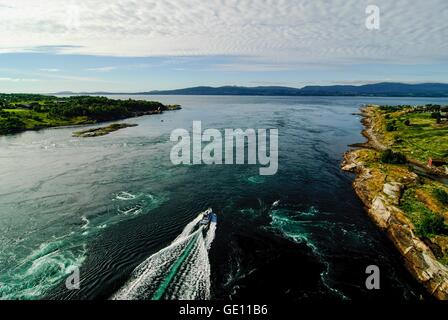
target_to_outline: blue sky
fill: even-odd
[[[65,1],[63,6],[60,0],[18,0],[13,2],[0,0],[0,92],[7,92],[106,91],[130,92],[177,88],[200,85],[242,85],[246,86],[275,85],[300,87],[310,84],[359,84],[385,81],[416,82],[448,82],[448,0],[411,1],[375,1],[380,11],[380,30],[369,30],[365,27],[366,7],[372,1],[354,0],[280,0],[276,1],[252,0],[163,0],[111,0],[107,2],[96,0]]]

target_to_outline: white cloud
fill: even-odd
[[[257,66],[237,65],[223,65],[223,69],[235,69],[268,70],[281,68],[279,61],[292,65],[303,65],[311,63],[383,62],[420,63],[446,60],[448,56],[448,0],[415,1],[411,0],[374,0],[375,4],[381,8],[381,30],[373,31],[365,29],[365,8],[372,1],[364,0],[335,0],[331,1],[305,0],[163,0],[81,0],[62,6],[59,0],[16,0],[0,0],[0,52],[35,51],[51,50],[52,52],[82,54],[121,56],[164,56],[231,55],[246,56],[249,61],[254,61]]]
[[[85,69],[88,71],[101,72],[107,72],[112,71],[117,69],[117,67],[113,66],[108,66],[104,67],[90,68]]]
[[[295,66],[286,64],[277,63],[279,64],[257,63],[252,63],[251,59],[244,59],[249,61],[245,63],[224,63],[216,64],[212,67],[218,71],[222,71],[251,72],[267,72],[292,70]]]
[[[11,82],[34,82],[39,81],[36,79],[20,78],[3,77],[0,77],[0,81]]]
[[[54,72],[58,72],[61,70],[54,68],[42,68],[40,69],[38,70],[40,71],[47,72],[56,73]]]

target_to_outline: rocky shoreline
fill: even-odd
[[[403,211],[398,207],[402,193],[406,186],[418,183],[419,176],[406,168],[400,168],[400,174],[395,176],[369,166],[365,160],[369,152],[384,150],[384,147],[374,133],[370,124],[369,111],[366,107],[363,111],[363,123],[366,127],[362,134],[369,140],[357,149],[347,152],[341,165],[342,170],[352,172],[356,174],[353,186],[357,194],[365,206],[369,215],[376,225],[385,231],[402,256],[406,267],[415,278],[436,298],[442,300],[448,300],[448,267],[439,261],[433,251],[433,245],[417,236],[413,224]]]
[[[119,123],[116,123],[103,127],[79,131],[73,133],[73,137],[79,137],[83,138],[96,137],[107,135],[113,132],[123,129],[131,127],[135,127],[139,125],[135,124]]]

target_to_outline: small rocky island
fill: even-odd
[[[94,137],[103,136],[121,129],[138,126],[137,124],[115,123],[110,125],[103,127],[79,131],[73,133],[73,137],[81,137],[85,138],[90,137]]]
[[[362,134],[369,140],[365,143],[357,145],[355,149],[346,153],[342,165],[343,170],[357,173],[353,184],[355,191],[366,207],[369,215],[378,226],[385,231],[403,257],[406,267],[417,280],[424,285],[430,294],[441,300],[448,300],[448,192],[446,174],[448,152],[448,127],[447,116],[448,107],[443,108],[434,105],[418,106],[377,106],[372,105],[362,108],[363,122],[365,129]]]

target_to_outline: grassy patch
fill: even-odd
[[[369,191],[382,192],[383,181],[393,181],[401,183],[405,186],[405,190],[400,199],[399,206],[404,213],[410,220],[417,236],[430,242],[439,261],[448,266],[448,187],[440,181],[423,176],[417,177],[406,163],[417,160],[424,164],[432,157],[434,164],[443,165],[444,161],[448,162],[448,122],[446,115],[448,108],[437,110],[436,106],[428,105],[419,107],[405,106],[390,106],[380,107],[370,106],[366,111],[369,115],[369,123],[378,140],[388,149],[382,152],[374,151],[366,151],[361,154],[366,167],[370,168],[371,176],[368,182]],[[437,117],[433,114],[438,111]]]
[[[448,254],[446,255],[440,259],[440,262],[443,264],[448,266]]]
[[[382,132],[386,143],[390,142],[394,149],[414,159],[425,162],[430,158],[434,158],[448,160],[448,121],[443,121],[439,124],[437,119],[433,117],[431,112],[416,111],[414,108],[408,107],[397,111],[393,109],[384,109],[379,108],[376,114],[380,118],[376,121],[381,124],[380,129]]]
[[[12,109],[5,109],[0,112],[0,133],[12,133],[27,130],[32,130],[42,128],[70,125],[93,123],[87,117],[83,116],[68,118],[62,118],[53,116],[47,112],[37,112],[32,110]]]
[[[418,199],[415,189],[409,188],[404,193],[401,199],[401,208],[406,214],[410,218],[414,225],[416,230],[416,234],[421,237],[431,238],[431,236],[436,235],[440,235],[445,234],[447,230],[446,227],[443,216],[433,211],[426,206],[423,202]]]
[[[443,189],[438,188],[434,190],[433,193],[435,197],[440,203],[444,205],[448,205],[448,193]]]

